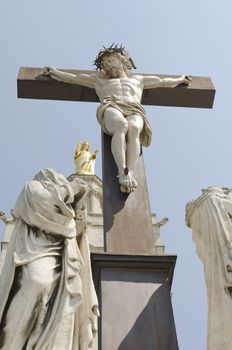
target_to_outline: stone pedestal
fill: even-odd
[[[176,257],[171,255],[150,256],[148,255],[119,255],[104,253],[106,254],[92,254],[92,265],[95,285],[99,299],[101,316],[99,327],[99,350],[178,350],[177,340],[170,296],[170,292]]]

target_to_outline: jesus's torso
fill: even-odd
[[[132,75],[131,77],[127,77],[106,79],[102,79],[98,77],[96,79],[95,90],[101,102],[107,97],[112,96],[117,100],[124,102],[133,102],[140,103],[141,101],[143,89],[143,84],[142,77],[138,75]]]

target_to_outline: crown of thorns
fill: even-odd
[[[107,48],[103,46],[103,50],[101,50],[96,58],[93,63],[95,65],[97,70],[102,68],[102,60],[104,57],[109,56],[114,53],[118,53],[124,57],[125,57],[127,62],[126,65],[128,69],[134,68],[135,70],[136,68],[136,67],[133,61],[129,56],[128,53],[122,45],[116,45],[112,44],[111,46]]]

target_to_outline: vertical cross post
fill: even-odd
[[[151,215],[143,160],[142,149],[134,175],[139,187],[134,192],[127,194],[120,191],[117,175],[118,171],[111,150],[111,136],[102,133],[103,171],[103,178],[104,228],[105,248],[106,252],[111,252],[123,254],[150,254],[154,253],[154,248],[155,244],[154,240]]]

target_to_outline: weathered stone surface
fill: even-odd
[[[178,346],[177,341],[173,316],[170,294],[173,273],[176,257],[167,255],[159,256],[122,255],[104,254],[92,254],[92,261],[94,281],[99,298],[101,310],[101,321],[99,329],[99,349],[104,350],[112,349],[129,350],[139,350],[143,349],[150,350],[178,350]]]

